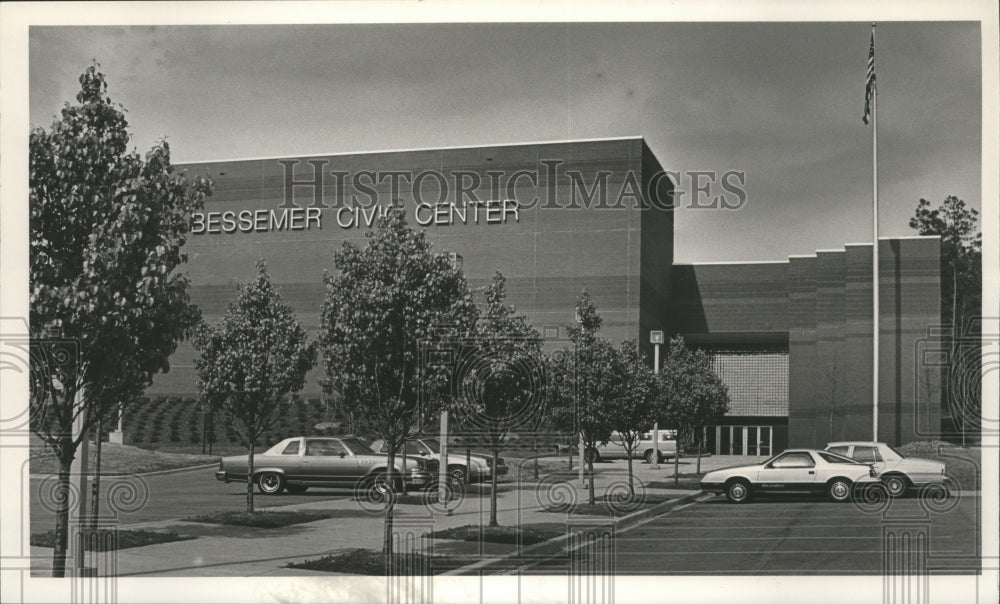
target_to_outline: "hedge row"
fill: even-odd
[[[140,446],[144,444],[155,445],[162,443],[188,443],[195,444],[201,442],[204,419],[201,404],[196,398],[155,396],[142,398],[126,407],[123,420],[124,427],[129,443]],[[289,409],[278,411],[275,423],[271,430],[259,440],[260,445],[273,442],[292,435],[311,434],[315,424],[326,421],[340,421],[318,398],[306,399],[295,397],[289,404]],[[241,443],[242,439],[239,422],[227,414],[218,412],[211,419],[206,435],[211,442]]]

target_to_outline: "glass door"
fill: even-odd
[[[746,454],[749,456],[757,456],[760,444],[759,439],[759,432],[758,427],[754,426],[746,427],[747,435],[747,447]]]
[[[768,456],[772,455],[772,427],[769,426],[759,427],[759,442],[758,451],[760,456]]]

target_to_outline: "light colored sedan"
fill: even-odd
[[[872,464],[878,473],[889,495],[896,497],[903,495],[910,488],[923,486],[929,484],[944,484],[946,477],[946,465],[938,461],[913,457],[906,457],[884,442],[857,441],[829,442],[824,449],[852,458],[859,462]]]
[[[648,463],[653,463],[654,450],[651,431],[643,433],[639,439],[628,452],[620,434],[616,431],[611,434],[607,443],[600,444],[595,448],[590,448],[585,451],[585,460],[597,462],[603,459],[625,459],[630,456],[634,458],[642,458]],[[667,459],[671,459],[677,455],[677,443],[675,439],[676,430],[661,430],[658,437],[658,446],[659,454],[656,462],[661,462]]]
[[[754,494],[800,492],[825,494],[835,502],[847,501],[856,485],[867,484],[878,484],[877,475],[873,467],[832,452],[809,449],[791,449],[782,452],[760,463],[731,467],[708,472],[701,480],[701,489],[710,492],[725,493],[731,503],[743,503],[751,499]]]
[[[452,445],[448,448],[455,453],[447,456],[447,470],[452,479],[459,482],[465,482],[468,475],[468,482],[484,482],[490,479],[491,475],[492,456],[479,454],[470,454],[468,468],[466,462],[466,457],[461,446]],[[440,444],[438,439],[426,437],[406,439],[405,449],[408,456],[415,456],[428,458],[436,460],[440,463]],[[388,453],[388,446],[381,438],[372,442],[371,447],[376,453],[384,454]],[[502,476],[509,472],[503,458],[498,457],[497,477]],[[401,446],[396,455],[403,453]]]

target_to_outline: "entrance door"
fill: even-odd
[[[759,435],[758,454],[761,456],[768,456],[772,455],[772,427],[768,426],[759,427]]]
[[[735,426],[731,428],[733,432],[732,437],[732,455],[744,455],[744,451],[746,450],[746,429],[742,426]]]
[[[757,426],[751,426],[745,428],[747,436],[747,445],[746,454],[749,456],[754,456],[758,455],[759,445],[760,445],[759,438],[759,431]]]

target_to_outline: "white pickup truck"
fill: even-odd
[[[612,432],[610,439],[607,443],[585,451],[585,461],[599,461],[603,459],[624,459],[630,456],[634,458],[642,457],[647,463],[654,463],[653,455],[654,449],[651,430],[642,434],[640,439],[628,452],[618,432]],[[659,437],[658,446],[659,454],[657,462],[661,462],[677,455],[676,431],[664,429],[659,431]]]

